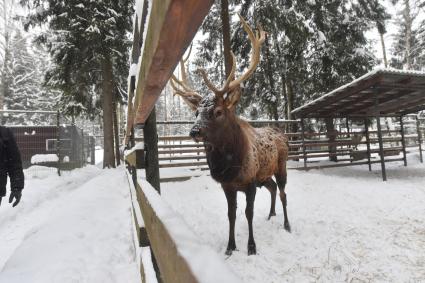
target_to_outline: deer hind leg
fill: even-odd
[[[229,229],[229,238],[227,248],[225,254],[227,255],[231,255],[234,250],[236,250],[235,237],[235,222],[236,218],[237,198],[237,191],[235,190],[224,190],[226,197],[228,205],[228,209]]]
[[[248,255],[256,254],[256,245],[254,240],[252,223],[253,219],[254,211],[254,204],[256,192],[256,187],[255,183],[251,183],[248,187],[245,193],[246,193],[246,203],[247,201],[245,213],[248,223],[249,228],[248,249]]]
[[[275,175],[276,181],[280,191],[280,198],[282,203],[284,215],[284,229],[288,231],[289,232],[291,232],[291,230],[288,218],[287,211],[287,199],[285,191],[285,187],[287,182],[287,175],[285,171],[284,174],[277,174]]]
[[[269,214],[268,219],[269,221],[271,218],[271,217],[276,215],[275,208],[276,198],[277,186],[275,182],[271,178],[267,180],[261,185],[263,185],[267,188],[270,193],[271,197],[271,205]]]

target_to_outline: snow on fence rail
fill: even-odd
[[[156,259],[163,282],[183,283],[192,282],[212,283],[219,282],[241,282],[220,257],[211,248],[200,243],[195,235],[181,218],[163,201],[158,193],[150,184],[143,180],[137,180],[136,188],[132,185],[133,181],[128,174],[133,203],[133,212],[139,247],[143,245],[142,227],[144,227],[148,237],[150,245]],[[142,278],[145,282],[147,274],[151,273],[150,261],[145,257],[140,261],[141,265]],[[148,266],[145,266],[147,261]]]

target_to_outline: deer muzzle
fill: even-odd
[[[202,129],[199,127],[195,125],[190,131],[190,137],[191,137],[197,142],[201,142],[203,140],[202,135]]]

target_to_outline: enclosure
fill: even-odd
[[[0,113],[2,119],[2,125],[6,126],[11,129],[14,134],[21,156],[23,166],[25,169],[33,165],[37,165],[57,168],[59,170],[69,170],[82,167],[86,164],[95,164],[95,137],[85,132],[81,129],[74,125],[63,115],[55,111],[34,111],[4,110]]]

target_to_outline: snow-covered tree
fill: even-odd
[[[345,0],[307,1],[255,0],[239,1],[231,1],[231,16],[236,10],[250,22],[251,27],[255,27],[258,21],[268,33],[266,41],[263,45],[261,61],[256,71],[245,84],[239,110],[248,115],[264,118],[292,118],[289,111],[305,102],[350,81],[354,78],[364,74],[376,63],[365,35],[366,31],[379,25],[381,32],[385,30],[385,20],[387,16],[382,6],[369,4],[363,7],[361,3]],[[205,36],[197,53],[196,66],[207,68],[210,76],[217,82],[223,81],[223,58],[221,48],[221,27],[218,15],[221,11],[218,0],[201,28]],[[238,21],[234,20],[231,24],[232,30],[232,49],[238,57],[237,65],[240,72],[249,64],[250,44]]]
[[[96,114],[100,109],[103,118],[104,130],[104,167],[115,167],[113,130],[113,104],[123,93],[128,75],[128,66],[127,61],[130,44],[129,35],[132,27],[133,5],[134,1],[130,0],[71,0],[67,1],[47,0],[20,0],[23,3],[29,4],[33,12],[28,17],[27,26],[43,25],[47,24],[49,31],[38,37],[38,41],[45,44],[51,53],[55,63],[47,74],[47,84],[62,91],[61,103],[65,112],[75,116],[81,113]]]
[[[402,7],[400,11],[398,11],[397,19],[396,23],[398,27],[398,30],[394,37],[391,65],[393,67],[401,69],[407,69],[420,70],[425,68],[425,63],[421,54],[423,54],[423,46],[420,42],[420,38],[423,30],[423,25],[418,26],[417,22],[418,20],[418,16],[420,12],[424,13],[423,8],[425,1],[399,0],[392,0],[393,4],[399,3]]]
[[[10,110],[56,110],[57,102],[58,93],[48,88],[43,85],[44,77],[44,70],[49,66],[49,57],[47,52],[41,46],[32,43],[32,36],[20,29],[18,24],[11,34],[11,38],[9,44],[10,48],[4,64],[2,80],[2,87],[0,91],[0,95],[4,98],[4,108]],[[8,123],[11,123],[24,125],[45,123],[48,118],[46,115],[30,114],[14,114],[8,116]]]

